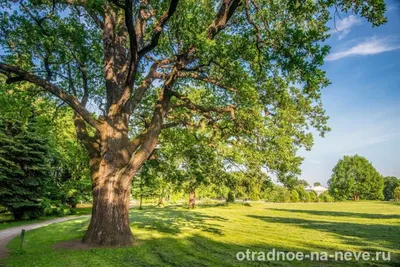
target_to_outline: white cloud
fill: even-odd
[[[338,39],[340,40],[344,38],[351,30],[354,26],[359,25],[361,24],[361,20],[355,16],[353,15],[351,15],[341,20],[336,20],[336,23],[334,27],[329,33],[332,34],[339,34]]]
[[[400,44],[399,44],[398,40],[394,40],[393,38],[388,38],[380,39],[373,37],[366,40],[354,46],[338,52],[329,54],[326,58],[327,61],[331,61],[339,59],[345,57],[357,55],[370,55],[377,54],[398,49],[400,48]]]

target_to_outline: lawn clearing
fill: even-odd
[[[178,207],[169,207],[159,208],[147,207],[143,210],[135,209],[131,211],[131,228],[137,240],[137,245],[129,248],[74,250],[52,249],[53,245],[63,241],[81,238],[88,224],[88,219],[81,219],[57,224],[27,232],[23,252],[19,254],[19,238],[14,239],[8,246],[12,252],[10,257],[4,260],[6,266],[175,266],[230,266],[234,265],[307,266],[400,266],[400,206],[385,202],[344,202],[342,203],[302,203],[280,204],[276,203],[255,204],[250,207],[238,204],[226,206],[200,207],[194,210]],[[248,250],[267,252],[271,250],[309,253],[315,251],[325,251],[331,253],[335,251],[380,251],[391,252],[391,262],[358,262],[310,261],[240,262],[236,260],[236,252]]]

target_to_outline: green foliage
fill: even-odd
[[[360,156],[356,155],[354,156],[346,156],[337,163],[333,170],[333,174],[331,178],[328,182],[329,186],[329,193],[337,200],[345,200],[350,198],[354,200],[365,199],[370,200],[379,199],[383,199],[383,189],[384,183],[383,178],[376,170],[368,160]]]
[[[266,192],[266,201],[271,202],[283,203],[287,203],[290,202],[291,196],[290,191],[285,187],[277,185],[275,185],[272,187],[267,189]]]
[[[319,199],[317,193],[315,191],[311,191],[310,193],[309,191],[310,201],[313,202],[319,202]]]
[[[384,199],[388,201],[389,200],[394,199],[394,197],[393,193],[396,187],[400,186],[400,179],[396,178],[398,177],[389,176],[384,178],[384,190],[383,188]]]
[[[317,186],[321,186],[321,183],[320,182],[316,182],[312,185]]]
[[[292,190],[291,193],[291,199],[290,197],[291,202],[296,203],[300,201],[299,195],[297,191],[296,190]]]
[[[304,202],[311,202],[312,200],[310,194],[311,193],[305,192],[304,197]]]
[[[131,87],[135,90],[146,75],[150,65],[164,59],[175,59],[188,53],[192,55],[185,66],[179,66],[179,80],[171,89],[202,108],[189,108],[179,99],[173,98],[166,124],[184,121],[185,130],[191,131],[195,128],[209,128],[208,133],[203,136],[211,144],[216,138],[225,142],[224,160],[228,161],[234,158],[247,158],[246,170],[257,182],[248,182],[240,189],[252,199],[259,199],[261,190],[254,185],[260,180],[260,168],[264,167],[278,174],[279,181],[288,187],[293,188],[303,159],[296,154],[300,148],[310,149],[313,143],[311,128],[315,128],[323,136],[329,129],[326,116],[322,106],[320,90],[329,84],[322,66],[330,47],[324,44],[329,35],[329,29],[325,26],[331,18],[330,12],[335,6],[335,12],[352,12],[363,16],[375,26],[385,23],[385,4],[383,0],[360,1],[341,0],[301,1],[286,0],[274,1],[255,0],[248,6],[241,2],[226,26],[213,38],[208,38],[207,29],[216,16],[217,2],[189,0],[179,2],[177,10],[160,32],[154,35],[160,38],[155,49],[135,65],[137,80]],[[99,0],[78,2],[25,1],[23,5],[12,5],[6,1],[1,1],[0,25],[0,45],[4,55],[2,61],[34,72],[48,82],[53,84],[82,101],[83,96],[87,97],[102,110],[112,105],[114,95],[108,93],[104,86],[110,83],[103,74],[104,55],[109,52],[113,54],[113,70],[121,71],[115,78],[125,77],[125,58],[132,44],[128,41],[123,12],[111,2]],[[124,114],[131,116],[131,136],[147,131],[160,91],[157,82],[152,84],[135,111]],[[187,188],[209,183],[205,177],[205,158],[197,158],[196,151],[189,156],[184,152],[187,180],[182,186]],[[134,43],[148,42],[163,10],[168,10],[168,1],[150,1],[145,9],[138,1],[134,1],[132,13],[137,14],[149,9],[154,17],[146,22],[144,41],[136,39]],[[111,29],[115,41],[107,51],[103,41],[102,20],[111,13],[117,25]],[[173,62],[157,70],[168,77],[175,67]],[[214,111],[221,107],[235,107],[234,118],[231,114]],[[199,71],[199,79],[191,79],[192,70]],[[175,146],[176,139],[160,137]],[[74,199],[68,187],[65,194]],[[206,82],[202,77],[218,82]],[[200,154],[213,154],[208,151],[201,151]],[[245,191],[252,187],[251,194]]]
[[[396,201],[400,201],[400,186],[396,187],[393,191],[393,199]]]
[[[299,201],[304,202],[308,202],[309,200],[309,196],[307,192],[305,190],[303,184],[301,184],[297,186],[293,189],[298,193],[299,197]]]
[[[309,183],[305,180],[298,180],[297,183],[297,185],[301,185],[301,186],[305,187],[309,186]]]
[[[50,178],[48,156],[49,152],[46,140],[38,136],[33,127],[34,123],[31,119],[26,126],[19,123],[13,123],[3,119],[0,122],[0,189],[0,204],[13,213],[15,219],[21,219],[26,217],[30,219],[37,219],[42,215],[43,209],[41,204],[46,192],[46,188],[50,182]]]
[[[319,196],[319,199],[323,202],[333,202],[334,200],[334,198],[330,195],[328,191],[327,191],[323,193]]]
[[[234,203],[235,201],[235,196],[233,192],[231,191],[229,191],[227,196],[226,201],[228,203]]]
[[[45,214],[53,214],[52,210],[61,204],[75,207],[78,202],[90,200],[91,190],[91,183],[88,166],[88,158],[85,152],[77,141],[74,126],[70,119],[73,113],[64,107],[57,107],[53,101],[45,99],[39,94],[32,95],[25,86],[7,85],[0,84],[0,99],[0,109],[2,128],[2,137],[7,139],[8,153],[32,154],[35,166],[41,162],[46,165],[37,168],[43,170],[45,179],[38,176],[40,186],[31,191],[41,190],[40,197],[37,197],[40,207],[26,215],[36,219],[44,210]],[[8,169],[9,177],[25,177],[24,185],[29,180],[26,174],[21,172],[15,163],[13,169]],[[40,150],[33,147],[37,142],[44,147],[45,151]],[[8,128],[16,128],[12,131]],[[66,212],[55,212],[60,214]],[[12,191],[17,190],[13,187]],[[4,134],[14,132],[13,134]],[[3,167],[10,163],[9,161]]]

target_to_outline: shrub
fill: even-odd
[[[274,202],[283,203],[281,202],[287,203],[291,201],[291,196],[290,192],[286,187],[280,186],[274,186],[274,187],[268,190],[267,194],[266,201],[270,202]]]
[[[326,202],[333,202],[334,200],[332,196],[330,196],[328,192],[323,192],[325,193],[322,193],[319,197],[321,201]]]
[[[393,197],[395,201],[400,201],[400,186],[396,187],[393,191]]]
[[[229,203],[233,203],[235,201],[235,197],[232,191],[229,191],[227,197],[226,202]]]
[[[295,190],[294,189],[291,193],[291,202],[295,203],[298,202],[299,202],[299,195],[297,191]]]
[[[309,191],[310,201],[313,202],[319,202],[319,199],[316,192],[315,191],[311,191],[310,193]]]
[[[311,197],[309,193],[307,191],[304,195],[304,202],[311,202]]]

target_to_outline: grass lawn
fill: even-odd
[[[13,227],[31,224],[48,220],[60,217],[58,216],[43,216],[38,219],[32,220],[14,220],[11,213],[3,213],[1,214],[0,215],[0,230],[2,230]],[[76,216],[90,214],[91,212],[91,207],[87,205],[81,205],[74,209],[73,208],[73,213],[72,215]]]
[[[343,203],[303,203],[281,204],[275,203],[255,204],[250,207],[238,204],[227,206],[200,207],[194,210],[190,210],[180,207],[171,207],[157,208],[147,207],[143,210],[131,210],[131,228],[137,240],[137,245],[130,248],[75,250],[52,249],[52,245],[62,241],[82,238],[88,223],[87,218],[57,224],[27,232],[23,253],[18,253],[19,241],[17,237],[8,246],[12,251],[12,255],[3,262],[8,266],[179,266],[246,266],[250,265],[291,266],[400,266],[400,206],[392,203],[376,202],[345,202]],[[391,252],[391,262],[361,262],[309,261],[240,262],[236,260],[236,252],[249,250],[268,252],[274,248],[278,251],[285,251],[309,253],[315,251],[333,253],[337,251],[380,251]]]

